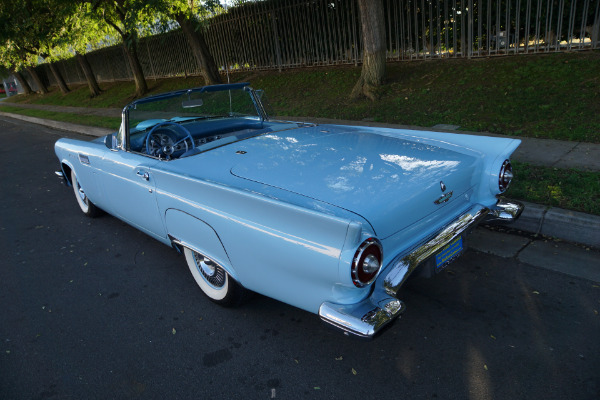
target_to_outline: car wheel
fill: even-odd
[[[74,170],[71,170],[71,181],[74,193],[79,206],[82,212],[86,215],[93,218],[98,216],[102,214],[102,211],[91,202],[81,187],[78,181]]]
[[[219,264],[197,252],[184,247],[184,252],[189,269],[201,290],[212,301],[222,306],[230,307],[239,305],[246,299],[249,292],[233,279],[230,276]]]

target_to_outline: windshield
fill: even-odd
[[[170,160],[195,155],[208,150],[272,131],[277,124],[267,120],[259,95],[248,87],[248,82],[208,86],[194,89],[172,92],[138,100],[126,107],[127,131],[121,129],[117,144],[130,151],[161,159]]]
[[[226,90],[200,91],[202,90],[173,93],[146,99],[136,102],[129,110],[129,124],[130,134],[146,130],[162,122],[174,122],[182,124],[205,119],[216,119],[239,118],[260,120],[260,116],[252,99],[251,92],[242,88]]]

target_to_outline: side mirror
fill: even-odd
[[[114,133],[112,134],[106,135],[104,139],[104,143],[107,148],[112,150],[117,148],[117,139]]]

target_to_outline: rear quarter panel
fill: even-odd
[[[234,278],[246,288],[315,313],[323,301],[346,303],[358,301],[367,295],[367,290],[357,289],[351,283],[349,271],[344,267],[340,268],[340,257],[345,247],[357,245],[358,236],[347,239],[350,221],[316,212],[241,190],[163,171],[155,171],[159,209],[165,210],[166,225],[169,231],[184,236],[178,238],[219,259]],[[186,221],[197,228],[177,227]]]

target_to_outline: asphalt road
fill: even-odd
[[[600,287],[592,282],[471,250],[434,279],[413,279],[400,293],[408,308],[404,316],[374,341],[369,342],[346,337],[322,324],[316,316],[260,295],[238,309],[222,309],[204,298],[188,271],[183,256],[110,216],[90,220],[80,213],[71,190],[60,184],[54,173],[58,166],[52,143],[64,133],[2,117],[0,121],[1,242],[0,293],[0,399],[280,399],[320,398],[329,399],[397,398],[425,399],[596,399],[600,397]]]

